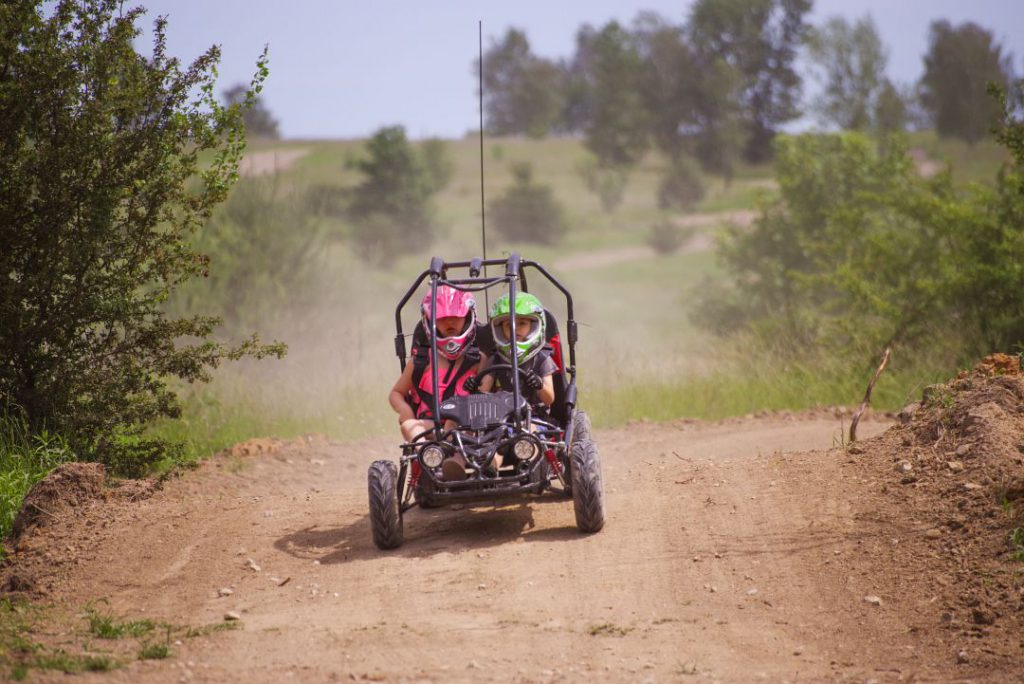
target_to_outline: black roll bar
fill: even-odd
[[[436,293],[438,285],[449,285],[463,291],[481,291],[503,282],[508,282],[510,302],[514,302],[517,286],[521,283],[521,291],[527,292],[526,268],[534,268],[565,296],[567,317],[566,324],[567,344],[569,348],[569,365],[566,369],[570,376],[570,386],[574,386],[576,373],[575,362],[575,346],[578,339],[578,328],[574,316],[574,307],[572,295],[566,287],[537,262],[530,260],[523,260],[518,253],[512,252],[507,259],[485,259],[475,257],[468,261],[445,262],[440,256],[431,257],[429,268],[421,273],[399,301],[395,311],[396,332],[395,349],[403,373],[407,362],[406,348],[401,316],[402,310],[427,278],[431,278],[431,339],[437,339],[436,318]],[[431,378],[433,389],[433,410],[435,430],[441,430],[439,382],[436,364],[432,364]],[[480,273],[486,266],[505,266],[505,276],[479,278]],[[511,358],[513,369],[513,392],[519,397],[518,355],[514,353]],[[470,278],[449,278],[447,276],[449,270],[467,268]],[[509,322],[514,336],[515,318],[515,307],[511,306]],[[518,428],[521,420],[517,411],[516,422]]]

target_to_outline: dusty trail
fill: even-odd
[[[886,595],[887,578],[868,575],[864,550],[882,534],[853,507],[859,489],[873,485],[847,476],[843,451],[827,452],[840,432],[838,420],[761,418],[716,424],[641,425],[596,433],[604,462],[609,525],[599,534],[583,537],[575,530],[571,502],[551,499],[510,505],[408,513],[405,545],[395,552],[379,552],[372,544],[366,516],[365,469],[371,459],[391,453],[394,440],[383,439],[343,445],[319,444],[236,460],[221,457],[120,513],[91,540],[95,550],[52,586],[53,596],[76,602],[106,598],[117,614],[192,624],[219,622],[228,610],[241,613],[243,629],[186,641],[168,661],[137,661],[114,673],[82,676],[85,681],[125,682],[230,681],[265,682],[364,679],[391,681],[868,681],[949,681],[955,669],[928,633],[908,629],[920,608]],[[886,427],[871,421],[860,428],[864,438]],[[881,607],[864,602],[864,595],[884,595]],[[222,586],[234,592],[218,598]]]

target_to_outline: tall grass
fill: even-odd
[[[664,376],[652,375],[622,379],[616,383],[596,383],[583,389],[580,396],[580,407],[587,411],[596,426],[615,427],[633,419],[664,421],[685,417],[712,420],[770,410],[799,410],[833,406],[855,406],[861,401],[871,373],[859,374],[845,369],[795,365],[769,367],[752,374],[734,366],[720,368],[707,373],[689,372]],[[895,411],[902,407],[926,385],[948,379],[948,372],[938,368],[921,366],[884,374],[873,391],[871,405],[876,411]]]
[[[74,459],[74,455],[61,437],[47,431],[33,432],[19,409],[0,402],[0,540],[9,536],[15,517],[28,490],[55,467],[60,464]]]

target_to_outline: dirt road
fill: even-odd
[[[81,676],[83,681],[123,682],[425,681],[951,681],[962,671],[930,621],[929,605],[912,594],[899,595],[872,561],[889,542],[890,529],[857,506],[859,492],[876,487],[853,474],[850,455],[832,448],[840,433],[840,422],[819,418],[754,418],[720,423],[642,424],[596,434],[604,462],[608,523],[601,533],[583,537],[575,529],[571,502],[549,499],[510,505],[409,512],[406,517],[406,544],[394,552],[380,552],[372,545],[367,518],[365,471],[370,460],[390,454],[396,440],[384,439],[344,445],[320,443],[242,458],[219,457],[139,503],[124,506],[83,533],[89,549],[48,587],[53,598],[78,604],[105,599],[116,614],[190,624],[218,623],[229,610],[240,614],[242,628],[184,642],[167,661],[136,661],[113,673]],[[886,428],[882,422],[862,423],[862,438]]]

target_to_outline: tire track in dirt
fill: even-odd
[[[139,661],[111,674],[82,676],[82,681],[334,681],[347,678],[398,681],[672,681],[687,675],[687,681],[896,681],[911,676],[948,679],[950,665],[933,657],[934,645],[906,628],[909,617],[888,606],[869,606],[862,596],[886,578],[869,577],[868,549],[884,531],[861,519],[852,503],[865,483],[846,476],[843,451],[825,451],[840,432],[839,421],[759,419],[714,424],[642,425],[597,433],[605,471],[608,527],[586,537],[576,532],[571,502],[553,498],[509,504],[408,512],[404,546],[389,553],[373,547],[366,512],[365,469],[372,460],[394,452],[395,439],[316,445],[248,458],[239,473],[217,458],[145,501],[124,510],[96,541],[95,559],[75,567],[53,587],[56,599],[76,603],[106,598],[120,614],[196,625],[218,622],[229,609],[242,614],[242,629],[185,642],[171,661]],[[182,549],[190,549],[189,561],[168,575]],[[866,423],[865,436],[885,428],[882,423]],[[217,597],[220,587],[232,588],[231,596]]]

